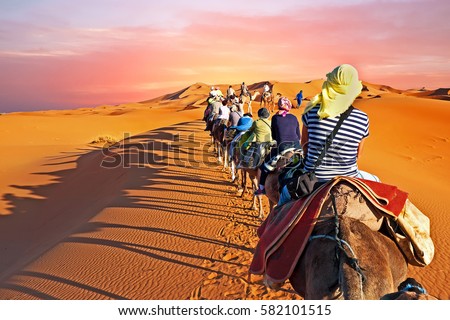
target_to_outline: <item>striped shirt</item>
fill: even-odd
[[[315,171],[319,181],[324,181],[329,180],[336,176],[350,176],[354,177],[358,174],[357,159],[357,154],[359,145],[362,140],[369,135],[369,120],[367,114],[362,111],[355,108],[351,113],[348,118],[344,120],[336,135],[321,164]],[[340,117],[330,118],[319,120],[317,113],[320,106],[317,106],[312,109],[302,116],[302,122],[307,127],[309,143],[305,164],[306,169],[312,171],[315,163],[325,144],[325,140],[333,130]]]

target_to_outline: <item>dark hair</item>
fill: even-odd
[[[258,117],[267,119],[268,118],[270,117],[270,113],[267,108],[263,107],[258,110]]]

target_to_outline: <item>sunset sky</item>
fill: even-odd
[[[395,1],[347,0],[343,1],[305,0],[254,1],[232,0],[227,1],[135,0],[18,0],[0,2],[0,112],[78,107],[146,100],[187,86],[196,82],[213,83],[236,83],[270,80],[301,82],[322,78],[338,64],[351,63],[358,69],[362,80],[388,85],[401,89],[450,87],[450,0],[399,0]]]

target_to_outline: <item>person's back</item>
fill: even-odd
[[[300,139],[299,123],[297,117],[294,115],[289,113],[284,116],[277,114],[272,117],[272,137],[277,141],[277,145],[281,146],[287,143],[297,142],[298,143]]]
[[[241,115],[237,110],[237,108],[234,104],[231,109],[230,116],[229,115],[230,126],[237,126],[238,124],[239,119],[242,117],[242,113]]]
[[[315,169],[316,176],[321,180],[329,180],[336,176],[357,176],[358,172],[357,160],[358,150],[361,141],[369,135],[369,120],[367,114],[362,111],[355,108],[344,121],[333,139],[330,147],[327,151],[321,165]],[[340,117],[319,119],[318,112],[320,106],[315,106],[302,116],[302,120],[304,124],[308,129],[308,146],[305,161],[305,168],[309,171],[314,170],[314,165],[325,144],[325,140],[334,128]]]
[[[223,94],[219,87],[216,87],[215,90],[215,97],[220,98],[224,97],[223,96]]]
[[[229,120],[230,114],[230,110],[228,106],[223,104],[220,107],[219,112],[219,116],[218,118],[222,120]]]
[[[247,95],[245,96],[249,95],[248,89],[244,82],[241,85],[241,95]]]
[[[379,181],[376,176],[358,169],[357,160],[363,141],[369,134],[369,120],[367,114],[360,110],[354,108],[338,130],[330,146],[326,151],[324,159],[321,165],[314,169],[314,165],[325,144],[325,139],[329,135],[344,112],[348,110],[361,91],[363,86],[358,77],[358,73],[354,67],[350,65],[344,64],[337,67],[331,72],[327,74],[327,79],[323,85],[321,93],[315,96],[308,104],[302,117],[304,142],[308,141],[305,152],[306,156],[305,163],[307,169],[315,172],[320,181],[325,181],[337,176],[350,176]]]
[[[272,140],[271,127],[271,123],[269,119],[270,115],[269,111],[265,108],[261,108],[258,112],[259,119],[253,122],[252,126],[249,131],[252,131],[255,135],[255,142],[260,143],[267,142],[271,142]]]
[[[223,104],[219,101],[214,101],[212,104],[212,114],[217,115],[219,114],[220,109],[222,105]]]
[[[227,98],[233,97],[235,94],[235,92],[233,88],[231,87],[233,86],[229,86],[229,88],[227,90]]]
[[[215,87],[211,87],[209,94],[209,97],[215,97],[216,95],[216,91]]]

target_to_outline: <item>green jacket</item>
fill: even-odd
[[[258,143],[265,142],[270,142],[272,141],[271,130],[271,121],[267,119],[262,119],[260,118],[253,122],[252,126],[249,130],[249,132],[253,132],[255,134],[255,138],[253,141]]]

